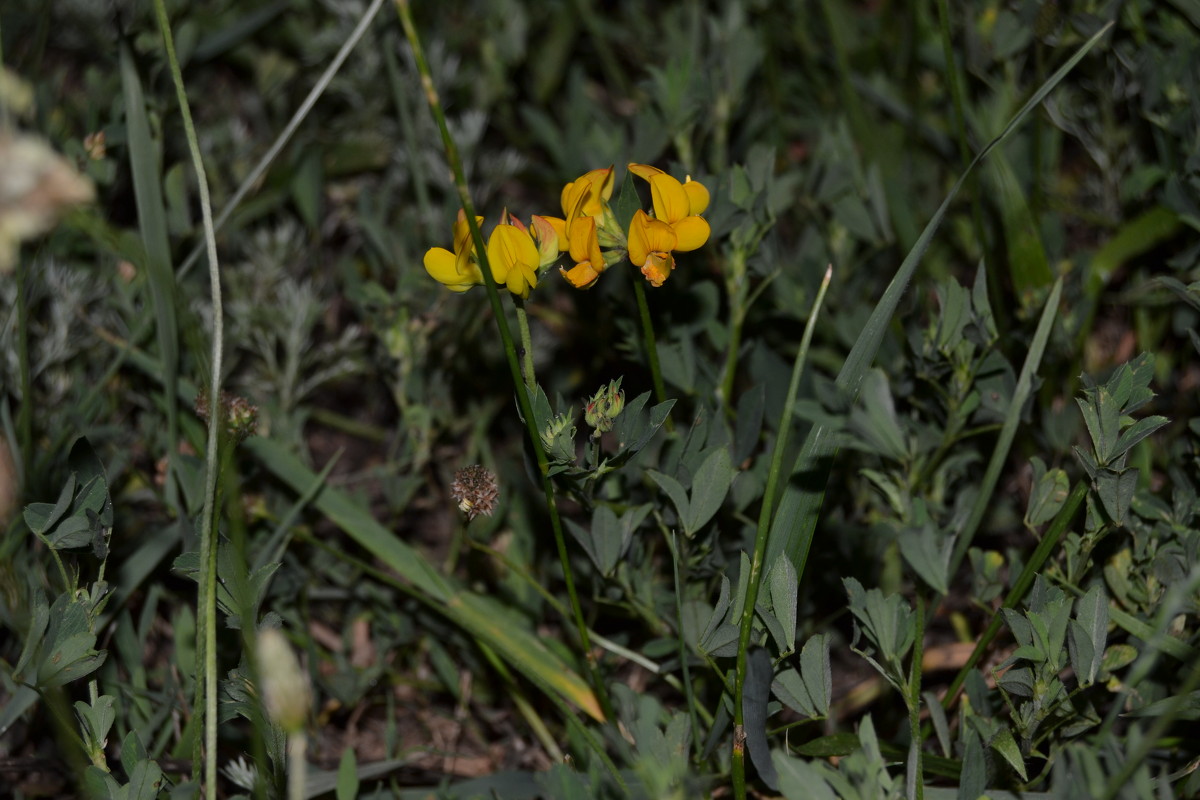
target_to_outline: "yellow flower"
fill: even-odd
[[[564,218],[544,217],[556,230],[560,252],[569,250],[569,236],[573,222],[580,217],[605,215],[614,187],[613,167],[591,170],[574,181],[567,183],[562,190],[560,197]]]
[[[575,217],[572,223],[569,240],[569,253],[576,266],[568,270],[560,267],[560,272],[575,288],[582,289],[591,288],[607,267],[598,242],[596,220],[590,216]]]
[[[669,225],[677,236],[676,251],[688,251],[697,249],[707,241],[711,230],[709,224],[700,216],[707,207],[710,197],[708,190],[700,183],[687,178],[682,184],[675,178],[652,166],[632,163],[627,166],[636,175],[648,181],[650,185],[655,218]]]
[[[424,265],[430,276],[451,290],[457,292],[464,292],[476,285],[482,285],[484,281],[482,274],[475,260],[469,227],[464,213],[460,210],[453,231],[453,253],[441,247],[429,248],[424,257]],[[477,226],[482,224],[484,218],[476,216]]]
[[[489,239],[487,246],[488,260],[494,277],[497,283],[506,285],[510,292],[524,299],[528,297],[531,289],[537,286],[537,272],[540,260],[538,248],[523,225],[502,223],[496,226]]]
[[[653,286],[660,287],[674,269],[675,263],[671,251],[680,249],[676,232],[672,226],[661,220],[649,216],[640,208],[635,214],[630,226],[628,240],[630,261],[636,266]]]
[[[537,275],[543,256],[527,228],[514,218],[510,220],[506,211],[501,221],[492,232],[487,244],[487,254],[493,277],[497,284],[504,285],[514,294],[526,299],[537,283]],[[438,247],[430,248],[425,255],[424,263],[427,273],[454,292],[464,292],[476,285],[484,284],[465,215],[460,211],[454,229],[454,252]],[[545,226],[537,226],[545,236],[553,231]],[[476,225],[482,225],[483,217],[476,217]],[[558,244],[550,243],[556,250]]]

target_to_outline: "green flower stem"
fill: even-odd
[[[644,343],[646,350],[648,362],[651,370],[656,399],[659,404],[667,401],[666,392],[657,353],[656,339],[642,281],[638,278],[637,273],[631,271],[642,326]],[[671,428],[671,420],[668,416],[667,427]]]
[[[534,391],[536,384],[531,336],[524,299],[516,295],[511,295],[515,307],[521,346],[520,353],[525,385],[530,392]]]
[[[211,357],[211,381],[208,395],[210,407],[207,442],[205,486],[201,528],[199,589],[197,619],[197,655],[203,670],[203,681],[197,681],[196,707],[203,701],[204,737],[203,735],[204,795],[211,800],[217,796],[217,693],[216,608],[217,525],[215,515],[219,441],[223,415],[219,413],[223,349],[223,313],[220,278],[210,197],[200,150],[163,0],[155,0],[156,17],[164,43],[196,176],[209,268],[211,301],[213,306],[213,333]],[[197,761],[194,771],[200,768]]]
[[[777,438],[773,448],[772,459],[757,526],[756,538],[739,632],[734,691],[734,719],[735,727],[733,759],[734,796],[742,800],[746,797],[744,755],[744,712],[743,705],[748,649],[753,625],[754,613],[763,573],[765,557],[777,490],[783,471],[783,456],[786,449],[788,433],[792,425],[795,403],[804,366],[821,307],[832,276],[832,265],[826,271],[807,322],[795,361]]]
[[[486,245],[476,220],[476,213],[470,197],[460,155],[450,134],[422,45],[411,16],[408,0],[393,0],[420,74],[422,87],[432,114],[439,129],[447,159],[479,260],[481,273],[508,361],[521,415],[525,422],[542,481],[542,487],[578,635],[592,683],[605,718],[615,722],[615,712],[593,656],[588,630],[577,594],[547,459],[533,413],[528,390],[522,376],[515,345],[501,303],[498,287],[487,259]]]

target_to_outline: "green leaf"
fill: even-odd
[[[1103,665],[1107,638],[1108,610],[1109,604],[1107,596],[1100,585],[1096,584],[1077,601],[1075,610],[1078,629],[1077,636],[1084,635],[1091,645],[1091,659],[1072,660],[1072,664],[1081,682],[1089,684],[1095,681]]]
[[[359,780],[354,747],[345,747],[339,764],[335,794],[336,800],[356,800],[359,790]]]
[[[1095,481],[1095,488],[1105,511],[1116,525],[1123,525],[1137,486],[1138,470],[1131,468],[1119,471],[1104,468],[1097,473]]]
[[[56,524],[70,508],[74,497],[76,482],[74,472],[67,479],[56,502],[52,505],[45,503],[31,503],[24,511],[24,521],[35,534],[44,534]]]
[[[806,717],[816,717],[821,716],[804,680],[800,673],[795,668],[789,668],[776,675],[772,685],[772,689],[779,700],[786,706]]]
[[[686,532],[690,535],[698,531],[715,515],[722,505],[735,475],[728,448],[718,447],[701,463],[693,478],[690,499],[686,510],[680,510]]]
[[[1111,21],[1095,33],[1037,90],[997,136],[983,148],[956,182],[907,255],[862,330],[838,375],[837,385],[845,396],[855,397],[866,373],[874,359],[913,274],[929,246],[947,211],[974,167],[1015,130],[1033,110],[1039,108],[1047,96],[1112,27]],[[816,424],[810,430],[795,461],[786,489],[772,523],[766,560],[769,564],[780,553],[786,553],[802,577],[822,501],[831,460],[837,449],[834,431],[826,425]],[[967,537],[960,540],[964,556],[970,541]],[[953,564],[957,565],[961,559],[956,552]]]
[[[1109,461],[1119,458],[1137,444],[1170,422],[1165,416],[1150,416],[1138,420],[1121,434],[1115,443]]]
[[[841,757],[849,755],[862,748],[859,737],[855,734],[850,732],[842,732],[818,738],[792,748],[799,754],[815,758]]]
[[[646,470],[646,474],[664,491],[671,500],[675,507],[681,523],[686,531],[690,534],[690,530],[687,526],[685,521],[688,517],[689,509],[689,503],[686,490],[677,480],[670,476],[655,470]]]
[[[768,577],[772,610],[783,631],[784,641],[780,643],[780,650],[786,654],[795,651],[795,642],[797,618],[798,582],[794,567],[786,557],[781,555],[771,567]]]
[[[1004,726],[997,735],[990,741],[990,747],[1002,756],[1005,760],[1017,773],[1023,781],[1028,781],[1024,760],[1010,730]]]
[[[944,595],[948,593],[948,573],[950,552],[953,542],[943,539],[939,544],[939,536],[929,524],[917,530],[909,530],[901,533],[898,540],[900,552],[919,577],[938,593]]]
[[[987,767],[981,742],[977,735],[968,735],[965,747],[959,785],[957,795],[957,800],[978,800],[986,792],[987,778]],[[930,707],[937,705],[941,705],[934,702]]]
[[[742,704],[746,747],[762,781],[773,790],[779,790],[779,778],[771,758],[766,731],[768,708],[773,671],[770,654],[763,648],[757,647],[749,652]]]
[[[1025,516],[1025,524],[1030,528],[1036,527],[1052,519],[1062,507],[1069,492],[1069,480],[1065,470],[1058,468],[1048,470],[1042,460],[1035,456],[1030,460],[1033,467],[1033,476],[1031,492]]]
[[[161,768],[152,760],[143,760],[138,762],[130,778],[125,797],[129,800],[155,800],[164,783],[164,778]]]
[[[772,758],[778,777],[778,788],[786,800],[838,800],[829,785],[814,766],[800,759],[793,758],[778,750],[772,753]],[[857,745],[857,739],[851,735]],[[799,752],[803,748],[794,748]]]
[[[1050,284],[1053,278],[1036,220],[1028,204],[1024,193],[1002,150],[998,151],[992,158],[989,169],[985,171],[993,190],[993,197],[999,205],[1013,287],[1022,303],[1026,306],[1033,292]]]
[[[805,644],[800,654],[800,672],[817,716],[827,716],[832,697],[832,680],[830,660],[830,634],[820,634],[810,638]]]

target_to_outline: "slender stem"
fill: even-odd
[[[657,352],[656,339],[643,284],[636,274],[631,271],[642,326],[644,345],[646,349],[647,360],[651,370],[656,399],[658,403],[666,402],[667,398]],[[667,426],[671,426],[671,421],[668,417]]]
[[[532,349],[532,343],[527,313],[525,307],[525,300],[516,295],[511,295],[514,303],[521,345],[519,353],[521,358],[523,375],[526,387],[531,392],[535,391],[536,382],[534,370],[534,363]]]
[[[305,792],[306,774],[306,734],[302,731],[291,733],[287,736],[288,768],[288,800],[303,800],[306,796]]]
[[[744,250],[739,249],[734,251],[730,258],[729,275],[726,288],[730,306],[729,315],[729,339],[721,388],[722,399],[727,416],[733,417],[733,396],[742,332],[747,310],[745,285],[746,261],[746,254]]]
[[[29,328],[27,288],[27,266],[18,252],[16,271],[16,301],[19,374],[21,402],[18,412],[17,431],[21,460],[22,485],[27,485],[30,478],[33,462],[33,400],[28,332]]]
[[[763,496],[739,633],[734,692],[734,712],[735,734],[733,756],[734,796],[745,798],[744,737],[744,718],[743,703],[747,664],[747,653],[753,625],[754,613],[761,582],[777,486],[783,471],[783,456],[792,422],[796,397],[811,341],[821,307],[832,276],[832,266],[828,266],[804,331],[796,357],[777,439],[773,451],[766,489]]]
[[[908,690],[907,703],[911,737],[908,770],[910,800],[923,800],[923,752],[920,716],[923,645],[925,630],[925,604],[923,595],[918,592],[915,618],[916,624]]]
[[[698,718],[694,693],[690,675],[689,654],[684,635],[683,602],[679,567],[680,557],[676,532],[672,530],[667,538],[672,557],[679,649],[685,694],[692,726],[692,739],[694,747],[694,756],[698,762],[702,755],[701,730]]]
[[[486,248],[470,196],[460,155],[446,124],[445,117],[419,37],[412,20],[408,0],[393,0],[414,56],[427,102],[440,132],[444,148],[480,264],[480,269],[507,358],[521,416],[525,421],[541,478],[543,491],[576,627],[594,689],[605,717],[611,720],[615,718],[612,704],[592,653],[589,634],[577,593],[567,551],[564,532],[555,497],[554,487],[549,474],[549,463],[543,447],[526,385],[522,376],[513,338],[504,314],[497,284],[488,262]]]
[[[197,682],[197,691],[204,697],[204,795],[211,800],[217,796],[217,718],[216,577],[218,535],[215,510],[216,504],[220,435],[224,421],[220,402],[221,376],[223,369],[223,310],[220,278],[210,197],[204,166],[163,0],[155,0],[155,11],[166,51],[197,181],[209,269],[213,327],[209,397],[209,417],[204,500],[201,529],[198,611],[198,654],[202,655],[203,683]]]

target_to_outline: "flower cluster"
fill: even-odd
[[[505,212],[487,242],[487,259],[496,282],[524,300],[537,285],[539,277],[566,252],[571,265],[560,267],[560,273],[574,288],[589,289],[609,267],[627,258],[653,286],[661,286],[675,268],[674,253],[697,249],[709,239],[710,227],[701,215],[709,205],[709,191],[700,183],[687,178],[682,182],[652,165],[628,164],[629,172],[650,184],[651,211],[636,210],[626,230],[622,227],[609,203],[614,189],[614,168],[594,169],[565,185],[560,196],[563,217],[533,215],[529,227]],[[461,211],[453,232],[453,252],[436,246],[425,253],[424,263],[429,275],[453,291],[463,292],[484,281],[466,217]],[[477,227],[483,224],[483,217],[476,217]]]

